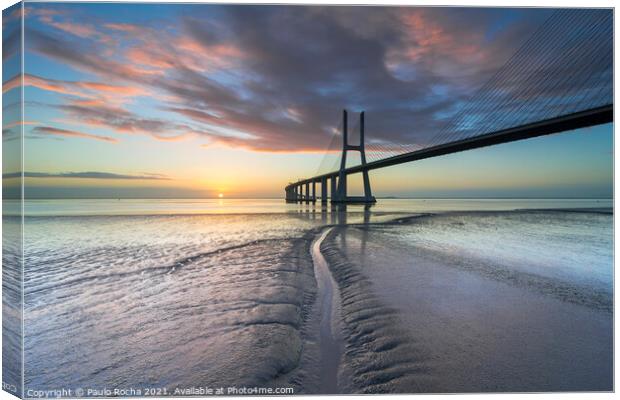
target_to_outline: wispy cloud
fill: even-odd
[[[106,128],[122,134],[141,134],[148,135],[156,139],[164,141],[172,141],[181,140],[189,136],[201,134],[200,132],[187,125],[168,120],[142,117],[123,108],[106,105],[101,103],[83,102],[78,101],[59,106],[57,108],[64,111],[71,117],[82,124],[96,128]]]
[[[26,73],[22,75],[17,75],[4,82],[2,90],[5,93],[20,87],[23,79],[23,85],[34,87],[44,90],[77,97],[91,99],[98,99],[106,103],[121,103],[128,99],[147,94],[146,90],[137,86],[118,85],[99,82],[83,81],[71,81],[50,79]]]
[[[48,135],[68,137],[74,137],[90,139],[114,143],[118,142],[118,139],[106,136],[102,136],[75,131],[62,129],[46,126],[38,126],[33,128],[32,132],[36,134],[44,135]]]
[[[86,172],[67,172],[55,173],[33,172],[24,172],[24,177],[35,178],[70,178],[93,179],[116,180],[171,180],[171,178],[161,174],[130,175],[105,172],[99,172],[90,171]],[[3,174],[3,178],[8,179],[22,177],[21,172],[15,172],[13,173],[7,173]]]

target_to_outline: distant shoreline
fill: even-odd
[[[280,200],[284,201],[284,197],[226,197],[222,198],[216,197],[129,197],[73,197],[60,198],[26,198],[25,201],[52,200]],[[417,197],[375,196],[377,200],[603,200],[605,201],[614,200],[614,198],[594,197]],[[19,198],[5,198],[2,200],[23,200]]]

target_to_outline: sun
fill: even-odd
[[[223,193],[219,193],[218,196],[219,198],[223,198],[224,196],[224,194]]]

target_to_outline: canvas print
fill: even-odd
[[[554,8],[274,5],[24,1],[3,10],[2,389],[20,398],[258,395],[553,392],[613,392],[613,9],[600,8]]]

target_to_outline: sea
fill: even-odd
[[[30,200],[24,203],[23,228],[19,203],[4,202],[3,232],[23,233],[23,248],[5,237],[3,253],[3,351],[3,381],[14,381],[29,396],[62,394],[62,390],[89,397],[131,396],[204,395],[220,389],[222,394],[427,393],[579,391],[613,391],[613,201],[608,199],[379,199],[373,207],[286,203],[280,199],[98,199],[94,200]],[[21,319],[20,278],[23,282],[23,326]]]

